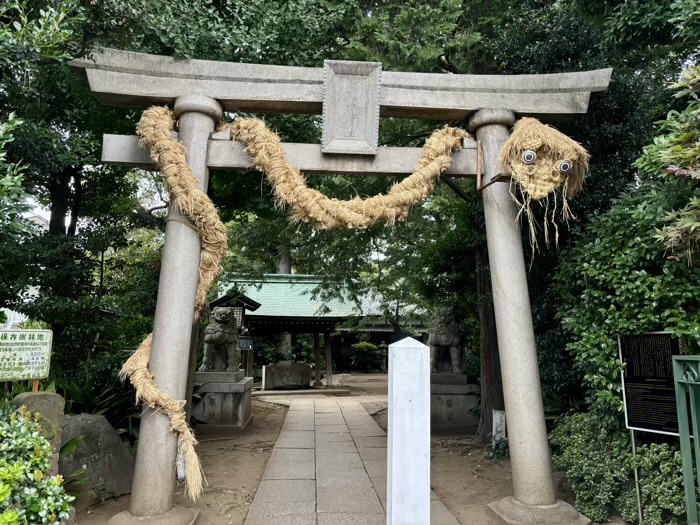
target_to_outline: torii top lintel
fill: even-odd
[[[227,111],[253,111],[283,113],[321,114],[324,94],[324,68],[311,68],[184,59],[107,49],[100,49],[89,59],[74,60],[71,65],[86,74],[93,92],[104,104],[129,107],[145,107],[155,104],[172,103],[179,95],[200,94],[218,100]],[[388,117],[446,120],[464,120],[471,112],[484,108],[503,108],[513,110],[516,114],[536,117],[546,121],[565,115],[586,113],[591,92],[606,91],[613,70],[609,68],[583,72],[535,75],[464,75],[381,71],[379,100],[380,116]],[[381,65],[374,63],[345,63],[351,64]],[[331,65],[344,63],[339,61],[329,61]]]
[[[442,120],[464,120],[472,113],[485,108],[507,109],[521,116],[534,116],[549,123],[587,112],[591,92],[606,91],[613,69],[605,69],[583,72],[536,75],[463,75],[382,71],[381,63],[326,60],[323,68],[312,68],[182,59],[101,48],[92,57],[72,61],[70,65],[88,80],[91,89],[98,99],[108,105],[143,108],[156,104],[172,105],[179,96],[200,95],[215,99],[227,111],[323,114],[323,145],[285,144],[288,159],[303,172],[398,175],[410,172],[421,153],[419,148],[378,148],[379,117],[411,118]],[[147,152],[139,150],[136,137],[105,135],[102,160],[107,163],[147,167],[153,164]],[[214,134],[210,141],[207,164],[210,169],[249,169],[253,166],[242,148],[226,146],[227,139]],[[446,174],[452,176],[476,176],[478,171],[477,148],[473,141],[465,141],[465,150],[455,153],[455,161]]]

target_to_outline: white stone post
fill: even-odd
[[[167,221],[155,316],[152,352],[149,367],[160,389],[176,400],[185,399],[196,289],[198,284],[200,250],[199,237],[186,218],[176,209],[171,207]],[[199,510],[173,506],[177,446],[177,435],[171,431],[168,416],[146,408],[142,414],[138,447],[129,510],[117,515],[110,521],[110,525],[133,524],[146,521],[150,524],[184,525],[194,523],[198,519]],[[222,109],[218,102],[208,97],[197,95],[188,95],[177,99],[174,107],[178,122],[179,140],[185,145],[188,164],[200,183],[200,190],[206,191],[208,183],[207,154],[208,140],[222,114]]]
[[[387,525],[430,525],[430,354],[427,346],[411,338],[406,338],[389,346],[387,482]]]
[[[539,370],[520,229],[516,221],[517,207],[510,193],[508,183],[496,182],[483,190],[483,197],[495,316],[499,349],[512,471],[514,496],[489,504],[490,514],[500,524],[531,523],[583,524],[590,522],[569,505],[556,499],[553,482],[551,458],[546,429],[540,383]],[[498,155],[516,118],[512,111],[499,109],[483,109],[472,115],[468,124],[483,146],[484,185],[499,173]]]

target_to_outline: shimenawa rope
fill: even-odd
[[[239,118],[233,124],[222,124],[219,128],[230,128],[234,139],[242,141],[257,167],[266,174],[275,191],[278,205],[291,207],[294,219],[304,221],[316,220],[323,228],[365,228],[383,221],[391,223],[406,218],[413,204],[425,199],[433,190],[437,177],[450,166],[452,152],[461,149],[462,139],[470,136],[464,131],[453,127],[435,131],[425,144],[424,150],[413,174],[394,186],[388,194],[364,199],[356,198],[349,201],[330,199],[316,190],[308,188],[300,172],[286,163],[279,137],[260,120]],[[221,270],[221,262],[226,251],[226,230],[208,196],[198,189],[198,181],[187,165],[184,146],[171,137],[176,122],[173,114],[167,107],[151,107],[144,112],[138,126],[138,132],[163,176],[172,204],[191,220],[201,240],[201,250],[195,312],[195,321],[205,303],[208,291]],[[164,413],[170,418],[171,431],[178,433],[178,471],[184,470],[186,493],[195,501],[203,492],[204,478],[195,449],[196,440],[185,418],[184,401],[178,401],[161,391],[148,367],[154,334],[149,334],[123,366],[119,376],[129,379],[136,389],[136,400]]]
[[[264,122],[257,119],[237,118],[234,122],[220,125],[219,129],[230,129],[233,139],[242,142],[258,169],[265,173],[274,190],[278,207],[290,206],[293,220],[306,222],[315,221],[324,229],[363,229],[382,222],[392,224],[407,217],[413,205],[427,198],[432,192],[439,175],[450,166],[453,151],[462,149],[462,139],[470,137],[466,131],[456,128],[447,127],[434,131],[425,143],[422,154],[412,175],[395,184],[388,193],[364,199],[358,197],[346,201],[328,197],[317,190],[307,187],[302,172],[286,163],[279,136],[267,128]]]

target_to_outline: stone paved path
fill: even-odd
[[[274,448],[246,520],[246,525],[385,525],[387,440],[386,435],[356,398],[293,399],[283,427]],[[431,525],[460,525],[431,490]]]

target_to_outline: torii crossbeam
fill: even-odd
[[[501,76],[383,72],[380,63],[326,61],[323,69],[190,60],[103,49],[90,58],[72,61],[72,66],[87,78],[91,89],[104,104],[140,108],[156,104],[170,104],[179,120],[179,139],[186,146],[188,162],[203,191],[208,187],[208,169],[248,170],[253,166],[240,145],[232,145],[226,136],[213,131],[224,111],[323,114],[323,144],[284,144],[289,162],[303,171],[363,175],[410,175],[420,154],[420,148],[385,148],[378,145],[379,117],[443,120],[465,120],[483,148],[483,198],[513,477],[514,496],[489,504],[491,514],[499,524],[550,523],[583,525],[591,522],[569,505],[556,499],[543,408],[535,341],[517,211],[506,184],[490,184],[502,178],[496,158],[517,116],[534,116],[546,122],[557,122],[587,111],[591,93],[607,90],[612,69],[560,74]],[[154,336],[150,367],[160,388],[175,399],[184,399],[199,257],[199,239],[176,209],[171,209],[167,226],[155,318]],[[176,525],[196,522],[198,512],[173,505],[176,441],[165,415],[144,410],[130,509],[110,520],[111,525],[143,522]],[[138,148],[137,137],[104,135],[103,162],[147,168],[152,166],[148,153]],[[479,148],[469,140],[445,175],[456,177],[477,177]]]

